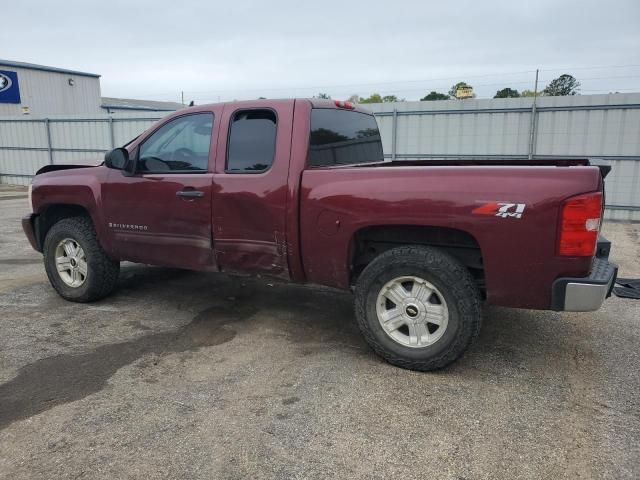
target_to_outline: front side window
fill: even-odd
[[[381,139],[376,120],[373,115],[348,110],[332,109],[313,109],[311,115],[310,150],[309,165],[314,167],[337,165],[344,165],[384,161]]]
[[[231,173],[259,173],[268,170],[271,166],[274,160],[276,140],[276,114],[270,110],[246,110],[236,112],[231,123],[228,145],[226,172]]]
[[[177,118],[162,126],[145,141],[140,148],[137,168],[139,172],[148,173],[206,172],[208,168],[209,153],[214,117],[212,113],[200,113]]]

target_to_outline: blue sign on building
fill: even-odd
[[[0,70],[0,103],[21,103],[17,72],[8,71]]]

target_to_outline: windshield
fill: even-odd
[[[313,109],[311,115],[310,152],[309,165],[315,167],[338,165],[349,165],[384,161],[381,139],[376,120],[373,115],[341,109]]]

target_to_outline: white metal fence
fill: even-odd
[[[97,164],[103,160],[105,152],[117,146],[121,146],[142,132],[163,115],[154,113],[132,114],[124,118],[99,115],[86,118],[62,117],[55,117],[40,119],[16,117],[0,117],[0,183],[9,183],[28,186],[35,171],[45,165],[70,163],[81,164]]]
[[[381,131],[386,159],[462,158],[599,158],[614,167],[607,180],[607,217],[615,219],[640,221],[640,93],[629,94],[591,95],[568,97],[541,97],[534,103],[531,98],[422,102],[407,102],[366,105],[376,114]],[[160,117],[153,114],[133,114],[125,118],[113,117],[28,119],[17,117],[0,117],[0,183],[28,184],[31,176],[41,166],[52,163],[96,163],[102,160],[104,152],[133,138]]]

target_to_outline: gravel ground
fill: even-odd
[[[523,478],[640,478],[640,378],[638,373],[640,301],[610,298],[599,312],[580,314],[488,308],[480,339],[460,362],[439,373],[416,373],[392,367],[375,356],[364,343],[354,322],[351,295],[330,290],[129,264],[124,265],[117,293],[99,303],[82,305],[66,302],[56,295],[46,280],[40,255],[29,248],[18,221],[27,211],[25,190],[2,187],[0,197],[0,478],[144,478],[436,478],[440,479]],[[605,233],[614,243],[612,258],[621,265],[621,276],[640,277],[640,224],[606,224]]]

